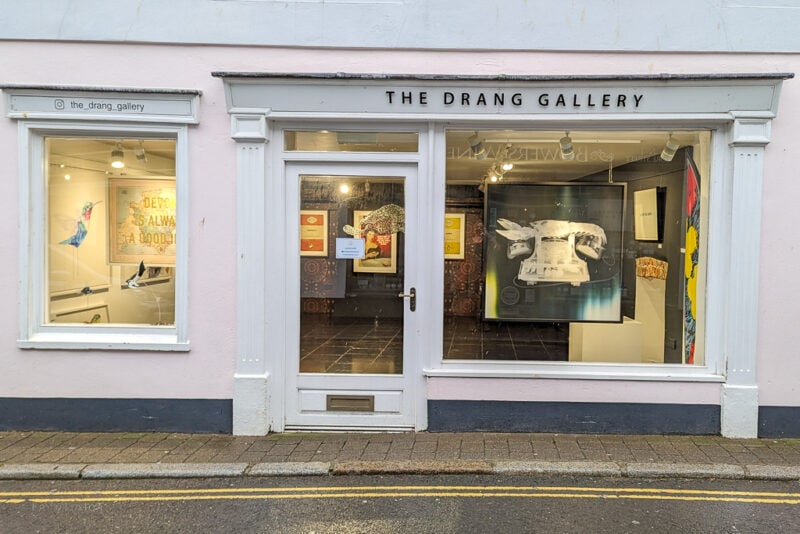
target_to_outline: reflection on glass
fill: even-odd
[[[175,231],[177,227],[175,185],[175,139],[115,139],[70,137],[66,138],[46,138],[47,200],[47,304],[43,322],[86,325],[173,325],[175,309]]]
[[[377,132],[325,131],[285,131],[285,137],[284,149],[288,151],[343,152],[418,152],[418,134],[414,132]]]
[[[445,254],[444,321],[444,359],[587,362],[703,364],[696,333],[698,321],[702,319],[704,251],[703,226],[711,134],[707,131],[570,131],[573,159],[561,158],[563,131],[447,131],[446,221],[464,220],[463,257]],[[480,139],[483,157],[477,157],[473,148],[475,137]],[[673,157],[661,156],[667,142]]]
[[[405,232],[404,183],[402,178],[306,175],[301,177],[300,241],[301,271],[300,372],[307,373],[371,374],[401,374],[403,370],[403,301],[397,296],[404,288],[404,238]]]

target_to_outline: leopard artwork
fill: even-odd
[[[358,230],[354,227],[350,225],[345,225],[342,230],[349,235],[364,234],[369,230],[373,230],[380,235],[386,235],[398,232],[404,232],[405,213],[404,208],[395,204],[387,204],[369,213],[361,222]]]

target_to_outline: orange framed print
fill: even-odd
[[[325,210],[300,210],[300,256],[316,256],[326,257],[328,254],[328,212]]]
[[[446,213],[445,218],[444,247],[444,258],[462,260],[465,258],[465,214]]]

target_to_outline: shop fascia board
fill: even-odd
[[[490,77],[329,74],[213,73],[224,79],[228,112],[266,114],[273,118],[353,118],[354,113],[360,119],[379,118],[384,120],[463,119],[527,120],[533,117],[571,117],[575,120],[618,120],[633,117],[655,120],[664,117],[706,115],[709,119],[730,118],[728,114],[735,110],[776,114],[782,81],[794,77],[791,73],[762,74],[617,76],[575,77],[498,76]],[[519,104],[478,103],[477,99],[484,91],[488,94],[503,93],[508,96],[518,92],[523,96]],[[440,96],[470,91],[475,103],[445,103]],[[401,101],[400,92],[411,95],[409,102]],[[564,95],[566,102],[558,103],[558,95]],[[391,102],[387,91],[394,91]]]

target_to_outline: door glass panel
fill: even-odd
[[[301,195],[299,218],[300,230],[300,356],[299,368],[301,373],[374,374],[403,374],[403,312],[408,303],[398,296],[404,289],[404,231],[405,223],[404,178],[303,175],[299,178]]]

